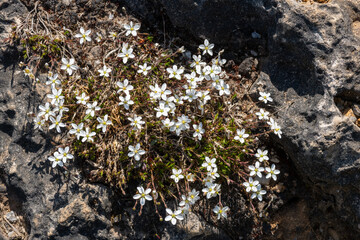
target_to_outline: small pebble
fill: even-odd
[[[8,237],[11,238],[12,238],[16,237],[16,233],[13,231],[12,231],[8,233]]]
[[[254,57],[258,56],[257,52],[252,50],[249,52],[254,56],[256,56]]]
[[[252,38],[256,39],[260,39],[261,37],[261,35],[255,31],[251,34]]]
[[[17,220],[17,218],[14,212],[12,211],[11,211],[5,215],[6,219],[10,221],[12,223],[16,222]]]

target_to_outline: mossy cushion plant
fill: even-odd
[[[90,177],[99,179],[121,189],[125,193],[125,187],[131,178],[141,183],[136,189],[129,189],[135,201],[134,209],[140,203],[139,215],[147,202],[153,202],[158,217],[174,224],[185,219],[187,215],[200,200],[212,202],[215,218],[226,218],[231,211],[221,199],[223,184],[236,184],[249,194],[249,199],[263,200],[267,187],[259,184],[260,178],[272,178],[275,182],[279,173],[275,165],[269,163],[268,151],[259,147],[258,136],[274,132],[281,138],[281,128],[264,108],[241,117],[243,90],[238,82],[241,77],[227,74],[224,67],[226,60],[221,57],[222,51],[215,55],[215,46],[206,39],[198,48],[198,52],[187,59],[184,46],[175,51],[160,48],[149,35],[139,33],[140,24],[129,21],[120,25],[113,21],[101,25],[101,29],[97,27],[74,26],[64,29],[53,27],[45,29],[47,19],[43,19],[43,24],[38,25],[37,32],[27,31],[30,25],[25,23],[16,29],[13,37],[20,38],[24,48],[24,74],[38,84],[43,84],[48,87],[47,102],[39,106],[39,111],[34,119],[34,127],[41,131],[62,135],[59,147],[48,159],[54,168],[65,169],[69,161],[88,161],[97,166]],[[269,105],[272,101],[269,93],[260,92],[259,100]],[[36,78],[46,71],[47,77],[45,83]],[[251,107],[256,110],[254,102]],[[94,55],[95,48],[99,53]]]

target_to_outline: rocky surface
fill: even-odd
[[[274,137],[274,141],[289,154],[292,163],[308,188],[309,194],[313,197],[310,203],[311,223],[314,230],[319,231],[324,239],[357,239],[360,235],[360,128],[354,124],[354,119],[344,116],[335,103],[334,97],[352,102],[354,106],[360,102],[360,2],[356,0],[337,0],[325,4],[286,0],[249,0],[237,1],[219,0],[215,1],[209,0],[195,1],[153,0],[154,10],[141,11],[150,1],[139,0],[133,1],[122,0],[131,10],[146,20],[162,12],[169,21],[166,30],[176,32],[186,39],[196,39],[199,44],[203,38],[207,38],[218,47],[225,48],[227,52],[233,52],[229,56],[241,62],[246,56],[257,56],[261,73],[252,89],[253,93],[262,90],[270,92],[274,98],[273,111],[283,127],[283,138],[280,140]],[[260,34],[260,38],[252,36],[253,31]],[[251,60],[247,59],[241,68]]]
[[[88,183],[79,170],[79,163],[75,161],[68,165],[68,170],[52,169],[47,157],[55,150],[56,142],[48,135],[33,129],[32,118],[37,107],[45,97],[45,91],[23,75],[22,71],[18,66],[20,59],[19,49],[2,43],[0,51],[0,200],[1,217],[0,238],[5,239],[17,237],[23,239],[130,239],[230,239],[222,232],[206,223],[202,218],[193,213],[184,224],[174,227],[167,222],[161,222],[149,205],[145,206],[143,216],[138,216],[136,211],[132,210],[134,202],[130,195],[119,198],[118,194],[108,187],[101,184]],[[7,39],[13,23],[20,22],[20,17],[26,16],[28,10],[19,0],[7,0],[0,3],[0,43]],[[18,235],[9,224],[4,222],[3,218],[9,211],[13,211],[20,220],[11,225],[18,231]]]
[[[270,92],[274,99],[273,110],[283,129],[283,139],[273,138],[274,142],[290,156],[291,164],[306,186],[292,204],[285,205],[275,219],[279,224],[278,239],[357,239],[360,233],[360,131],[350,116],[344,115],[336,99],[349,103],[357,120],[357,107],[360,102],[360,2],[356,0],[339,0],[324,4],[304,4],[294,0],[202,0],[197,1],[179,0],[121,0],[116,2],[122,4],[154,28],[195,43],[188,48],[194,47],[206,37],[216,44],[217,48],[225,48],[226,57],[239,64],[239,72],[244,74],[254,66],[258,66],[259,76],[252,89],[253,93],[261,89]],[[139,217],[132,211],[133,203],[131,195],[119,200],[117,193],[104,185],[88,183],[76,169],[76,163],[65,172],[52,169],[46,158],[54,149],[54,143],[49,136],[32,130],[30,113],[35,111],[43,96],[40,89],[36,89],[31,81],[25,78],[18,67],[19,55],[17,48],[2,44],[14,22],[19,21],[18,17],[26,14],[27,8],[17,0],[8,0],[0,2],[0,178],[5,187],[0,192],[0,196],[8,198],[8,210],[12,210],[22,219],[21,224],[30,239],[228,239],[196,215],[184,225],[177,228],[169,227],[168,223],[159,222],[149,208]],[[46,1],[50,8],[79,4],[86,5],[86,1]],[[69,13],[75,21],[77,15]],[[301,194],[310,196],[304,198]]]

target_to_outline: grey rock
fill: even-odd
[[[360,25],[358,20],[360,15],[360,2],[356,0],[331,1],[326,4],[303,4],[298,1],[266,0],[216,0],[191,1],[185,0],[166,0],[148,1],[136,0],[140,5],[151,1],[155,7],[162,9],[173,26],[187,39],[195,38],[200,43],[205,37],[215,44],[215,48],[223,49],[240,62],[252,50],[258,52],[260,75],[251,91],[256,100],[259,89],[270,92],[274,100],[273,109],[283,130],[283,139],[272,136],[274,142],[288,153],[297,171],[314,197],[312,223],[324,230],[322,234],[326,239],[338,233],[345,239],[356,239],[360,234],[358,227],[360,220],[360,131],[349,119],[342,116],[334,101],[334,97],[339,97],[345,100],[360,103]],[[262,39],[253,39],[251,34],[255,30],[262,35]],[[139,11],[137,7],[130,3],[126,5],[135,12]]]

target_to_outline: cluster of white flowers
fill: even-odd
[[[259,120],[269,120],[267,123],[276,135],[280,138],[282,133],[280,125],[277,123],[276,123],[274,119],[268,117],[269,113],[269,112],[264,111],[264,109],[260,109],[260,111],[255,114],[258,116]],[[270,93],[263,92],[259,92],[260,96],[258,99],[266,104],[269,102],[271,102],[274,100],[270,97]]]
[[[229,85],[224,82],[227,77],[226,73],[222,69],[222,65],[226,63],[226,59],[221,59],[220,55],[211,60],[211,65],[207,65],[206,63],[201,61],[201,55],[193,55],[193,62],[191,63],[189,72],[184,74],[186,68],[175,65],[166,69],[169,74],[169,79],[181,80],[185,77],[187,84],[183,86],[183,90],[179,90],[174,93],[170,90],[166,88],[168,84],[164,83],[160,86],[157,82],[149,87],[151,91],[150,96],[153,102],[158,101],[158,107],[153,108],[155,109],[157,118],[165,117],[162,121],[164,127],[175,133],[179,136],[182,131],[190,130],[191,119],[183,114],[175,119],[169,118],[169,115],[176,116],[177,105],[182,105],[187,102],[198,107],[202,114],[204,113],[205,104],[211,99],[209,90],[199,90],[199,88],[204,89],[208,89],[211,87],[218,90],[219,96],[226,95],[230,95]],[[203,123],[191,124],[194,130],[193,137],[198,140],[201,140],[205,130],[203,127]],[[200,45],[199,48],[204,50],[203,54],[213,55],[212,49],[215,44],[209,44],[208,40],[205,40],[204,44]],[[145,75],[147,65],[143,65],[139,71]]]
[[[250,174],[249,180],[243,184],[246,188],[247,193],[248,192],[252,192],[251,198],[253,199],[256,198],[260,201],[264,200],[263,199],[263,195],[265,195],[266,191],[262,189],[262,186],[260,185],[258,180],[255,180],[251,177],[259,178],[260,180],[263,176],[262,172],[266,171],[266,179],[271,178],[275,181],[277,180],[277,176],[280,172],[279,170],[275,169],[275,164],[272,164],[271,167],[265,167],[265,168],[260,165],[261,163],[269,161],[269,157],[267,155],[269,150],[265,150],[257,149],[257,154],[256,152],[255,156],[257,160],[254,165],[249,166]]]
[[[230,89],[225,80],[229,78],[222,68],[226,61],[219,54],[206,63],[206,55],[213,56],[214,45],[206,39],[199,47],[199,55],[192,55],[192,61],[189,69],[176,65],[166,68],[167,80],[177,82],[180,88],[169,88],[167,84],[153,81],[149,88],[149,95],[154,106],[154,115],[163,128],[169,130],[171,134],[179,136],[185,132],[191,132],[193,139],[201,141],[206,131],[206,122],[184,114],[181,105],[187,105],[202,116],[208,103],[214,98],[230,96]],[[62,122],[64,113],[70,111],[65,105],[63,93],[61,76],[75,78],[78,67],[74,58],[62,58],[60,68],[64,74],[54,74],[50,71],[45,85],[51,85],[51,94],[47,95],[49,102],[39,106],[40,111],[35,119],[35,128],[42,129],[48,121],[48,129],[56,129],[57,133],[62,133],[62,129],[71,126],[68,133],[81,142],[96,142],[95,136],[100,130],[94,131],[88,120],[93,118],[97,120],[96,129],[100,129],[105,135],[108,126],[112,124],[111,115],[97,115],[105,110],[101,108],[103,101],[98,99],[91,101],[86,92],[76,93],[76,106],[85,109],[85,116],[79,123],[71,122],[67,125]],[[215,182],[220,176],[215,158],[206,157],[204,163],[200,166],[204,168],[206,177],[202,179],[204,185],[200,192],[188,187],[181,194],[181,200],[174,211],[166,207],[166,214],[165,221],[169,221],[174,225],[179,221],[184,220],[191,210],[191,206],[199,200],[201,191],[207,199],[220,197],[221,191],[221,184]],[[266,192],[255,178],[262,178],[262,173],[266,171],[266,178],[271,178],[276,182],[279,171],[273,163],[270,167],[268,162],[267,150],[258,149],[256,154],[257,160],[253,166],[249,166],[250,176],[249,181],[244,183],[247,192],[252,192],[251,198],[256,198],[262,201],[262,197]],[[121,109],[132,127],[130,131],[141,132],[146,122],[132,110],[136,82],[132,82],[127,79],[123,79],[115,83]],[[52,162],[52,168],[58,166],[63,167],[67,160],[75,157],[69,152],[71,148],[67,146],[59,149],[47,159]],[[176,186],[180,192],[179,184],[186,180],[186,183],[194,182],[197,176],[185,169],[173,168],[170,178],[174,180]],[[128,42],[123,42],[117,55],[125,65],[137,58],[137,46],[130,46]],[[136,193],[133,197],[143,207],[146,201],[156,200],[157,196],[156,189],[146,188],[139,186]],[[131,159],[138,161],[147,154],[147,146],[141,146],[139,137],[136,142],[127,146],[127,156]],[[268,120],[271,130],[281,138],[281,127],[269,115],[263,108],[256,114],[260,120]],[[86,30],[81,26],[80,32],[73,37],[80,39],[80,44],[91,44],[91,30]],[[230,209],[219,201],[213,210],[218,219],[227,217],[227,213]],[[97,71],[102,80],[112,79],[112,69],[104,63]],[[137,32],[140,28],[140,24],[129,23],[124,26],[126,36],[137,37]],[[245,145],[250,135],[243,129],[237,129],[233,139]],[[144,63],[138,65],[137,73],[146,76],[151,73],[153,66]],[[260,92],[259,100],[265,103],[272,102],[270,93]],[[26,67],[24,71],[25,75],[35,79],[30,68]],[[100,43],[104,39],[100,33],[96,33],[96,42]],[[114,39],[118,38],[118,33],[110,31],[110,37]],[[266,162],[263,168],[259,165]]]

